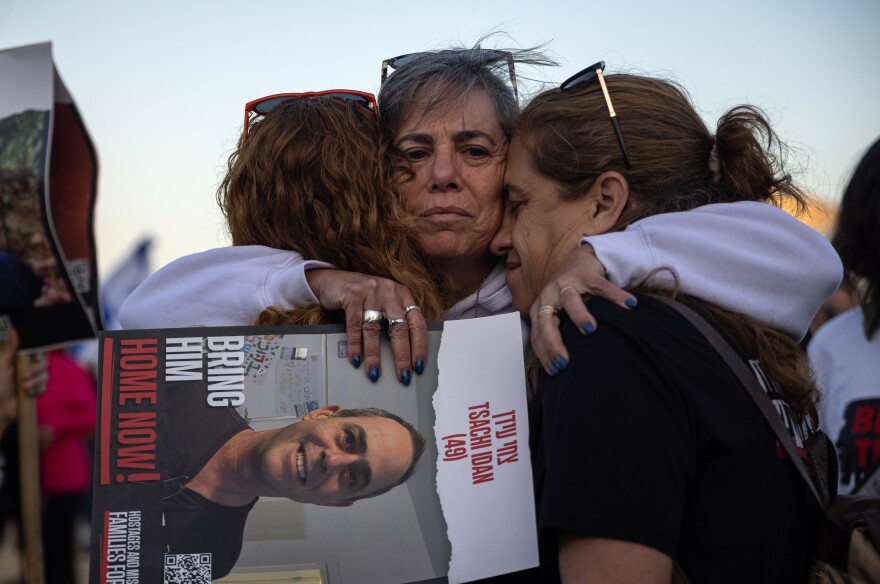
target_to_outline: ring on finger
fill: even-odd
[[[367,309],[363,311],[363,324],[374,324],[381,323],[383,316],[382,312],[377,310]]]
[[[569,289],[574,289],[577,293],[576,287],[573,285],[566,285],[559,289],[558,295],[559,294],[561,296],[563,292],[564,292]]]
[[[551,305],[544,305],[539,308],[537,312],[538,317],[550,315],[550,316],[554,316],[558,314],[558,309]]]
[[[420,307],[416,305],[409,305],[404,307],[403,308],[404,316],[405,318],[408,314],[408,313],[414,310],[418,310],[421,311]]]
[[[401,318],[396,318],[386,317],[383,324],[384,324],[383,328],[386,332],[390,333],[394,325],[407,324],[405,317]]]

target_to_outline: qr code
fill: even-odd
[[[211,584],[211,553],[204,554],[165,554],[164,559],[164,584]]]
[[[66,263],[72,284],[75,290],[80,293],[88,293],[90,289],[90,276],[89,261],[86,259],[71,260]]]

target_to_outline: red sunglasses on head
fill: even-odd
[[[361,104],[373,112],[378,123],[379,116],[377,103],[374,94],[354,90],[336,89],[316,92],[290,93],[276,94],[260,98],[247,103],[245,107],[244,137],[246,141],[250,124],[253,119],[268,114],[271,110],[287,101],[294,99],[337,98],[355,102]]]

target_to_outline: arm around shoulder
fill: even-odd
[[[781,330],[798,339],[804,336],[814,315],[826,298],[836,290],[843,276],[842,263],[828,241],[813,229],[776,207],[764,203],[744,202],[707,205],[690,211],[657,215],[638,221],[622,232],[584,238],[582,242],[591,244],[612,282],[623,287],[638,285],[653,269],[668,268],[674,272],[683,291],[733,311],[742,313]],[[673,281],[669,270],[660,270],[652,283],[669,286]]]
[[[305,278],[305,270],[314,267],[333,267],[328,264],[303,260],[299,253],[258,246],[236,246],[211,250],[183,257],[165,266],[148,278],[126,299],[120,310],[120,321],[124,329],[198,326],[252,325],[259,312],[269,306],[289,307],[302,305],[317,301]]]

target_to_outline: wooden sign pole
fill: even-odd
[[[39,478],[39,449],[36,410],[36,399],[25,394],[22,376],[33,357],[20,354],[17,358],[17,395],[21,501],[21,527],[23,531],[25,578],[27,584],[44,584],[43,555],[41,533],[41,492]]]

